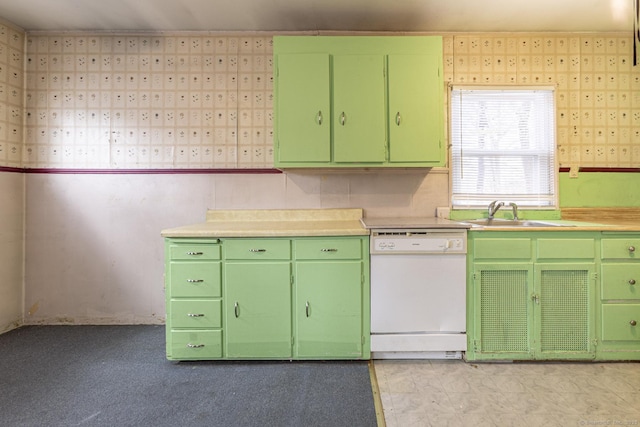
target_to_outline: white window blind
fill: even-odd
[[[451,145],[452,201],[453,208],[471,208],[486,207],[493,200],[512,202],[526,208],[552,208],[556,206],[555,123],[554,93],[552,88],[476,88],[454,87],[451,94]]]

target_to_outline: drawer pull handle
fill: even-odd
[[[628,281],[629,285],[634,285],[636,284],[636,280],[635,279],[631,279]]]
[[[187,346],[189,348],[200,348],[205,347],[205,344],[194,344],[188,343]]]
[[[321,252],[336,252],[339,250],[335,248],[324,248],[326,249],[321,249]]]
[[[203,317],[206,315],[199,313],[198,314],[192,313],[188,313],[187,316],[190,317]]]
[[[257,253],[266,252],[266,249],[249,249],[249,252]]]
[[[240,317],[239,316],[239,306],[238,302],[235,302],[234,305],[234,313],[236,318]]]
[[[632,320],[629,322],[631,326],[636,326],[637,323],[636,320]]]
[[[203,255],[203,252],[197,252],[189,251],[191,252],[187,252],[186,254],[192,256],[196,256]]]
[[[635,248],[634,246],[630,246],[628,249],[628,251],[632,253],[635,252]]]
[[[310,315],[310,308],[309,303],[307,300],[305,306],[306,317],[308,318]]]
[[[187,279],[187,282],[190,283],[201,283],[205,281],[202,279]]]

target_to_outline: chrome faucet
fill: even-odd
[[[511,206],[513,213],[513,220],[516,221],[518,220],[518,207],[516,203],[515,202],[511,202],[510,201],[509,206]]]
[[[503,206],[504,206],[504,202],[493,201],[489,204],[488,209],[488,219],[493,219],[496,212]]]

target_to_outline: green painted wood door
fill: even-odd
[[[444,136],[442,131],[443,127],[442,80],[439,68],[440,61],[437,56],[421,55],[388,55],[389,115],[389,162],[442,162],[443,152],[441,146]]]
[[[595,336],[595,324],[591,300],[594,287],[594,267],[593,263],[539,263],[535,265],[536,289],[533,299],[535,303],[535,341],[534,346],[537,359],[593,358],[595,354],[593,343]]]
[[[380,163],[385,161],[386,153],[386,125],[384,59],[384,55],[366,55],[333,55],[333,136],[334,162],[343,162],[364,163],[371,162]]]
[[[244,262],[230,263],[225,264],[224,283],[225,319],[225,353],[228,358],[275,358],[290,357],[292,333],[291,326],[291,268],[289,262],[262,262],[258,263]]]
[[[295,353],[297,357],[328,358],[358,358],[362,356],[362,261],[311,262],[300,262],[296,262],[296,295],[294,311],[296,319],[296,328]]]
[[[279,163],[298,162],[327,162],[331,160],[330,128],[331,122],[330,99],[330,67],[328,54],[282,54],[277,56],[277,77],[278,93],[276,113],[276,122],[277,146],[276,159]]]

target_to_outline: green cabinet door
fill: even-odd
[[[277,150],[275,154],[277,165],[291,162],[327,162],[331,161],[330,130],[331,119],[330,102],[329,54],[282,54],[276,56],[277,66],[277,89],[276,126]]]
[[[536,308],[536,341],[535,345],[537,358],[548,359],[560,358],[565,359],[592,358],[594,354],[593,341],[595,337],[595,325],[591,300],[593,296],[594,263],[540,263],[535,265],[536,286],[537,290],[533,296]]]
[[[384,55],[366,55],[333,55],[333,103],[334,161],[340,163],[361,163],[374,162],[381,163],[385,161],[386,133]]]
[[[444,150],[442,150],[443,132],[443,105],[442,100],[443,82],[440,70],[440,56],[432,55],[388,55],[389,115],[389,162],[416,162],[440,164],[444,158]]]
[[[469,355],[473,361],[476,357],[484,359],[530,359],[532,354],[531,343],[532,326],[531,305],[530,295],[533,287],[533,269],[531,264],[501,263],[492,264],[476,263],[474,267],[472,294],[474,308],[479,308],[475,312],[472,324],[472,328],[469,332],[470,336]]]
[[[239,262],[225,264],[224,283],[225,326],[225,348],[226,358],[279,358],[291,356],[291,342],[292,338],[291,321],[291,270],[289,262]]]
[[[295,356],[302,358],[358,358],[362,356],[363,321],[362,316],[362,272],[363,266],[361,261],[311,262],[300,262],[296,262],[296,294],[294,311],[296,320]]]

